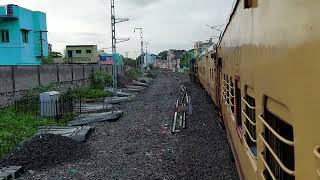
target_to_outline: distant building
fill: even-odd
[[[194,52],[195,56],[199,56],[207,49],[211,46],[213,45],[212,39],[208,40],[210,41],[205,42],[199,41],[200,42],[195,42],[194,45]]]
[[[112,65],[113,63],[113,56],[114,55],[103,52],[101,52],[99,56],[99,64],[103,64]],[[115,54],[114,57],[116,61],[116,64],[119,65],[123,65],[123,57],[119,54]]]
[[[99,53],[98,55],[97,45],[68,45],[67,44],[66,49],[67,62],[70,63],[80,64],[85,63],[98,63],[99,59]]]
[[[144,60],[144,67],[148,67],[152,66],[153,67],[156,62],[157,56],[158,55],[152,54],[148,54],[150,53],[146,54],[145,53]]]
[[[162,69],[169,69],[169,65],[168,60],[157,60],[156,63],[156,67]]]
[[[180,61],[186,51],[184,50],[176,50],[170,49],[168,52],[167,61],[168,59],[168,69],[173,71],[174,72],[179,70],[180,68]]]
[[[42,33],[42,51],[41,50],[40,31],[47,31],[46,18],[46,14],[42,12],[36,11],[32,11],[18,6],[16,5],[10,4],[6,5],[0,6],[0,65],[28,65],[41,64],[41,51],[44,57],[48,57],[48,46],[47,33],[45,32]]]

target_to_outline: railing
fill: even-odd
[[[49,119],[54,119],[58,121],[59,120],[64,118],[68,116],[72,116],[76,115],[81,114],[81,106],[82,102],[80,97],[78,98],[62,98],[58,100],[51,100],[39,102],[41,101],[37,98],[33,99],[29,98],[18,100],[15,101],[14,105],[16,114],[22,114]]]
[[[319,145],[315,147],[313,151],[314,156],[319,160],[320,160],[320,145]],[[319,177],[320,177],[320,169],[317,169],[316,172]]]
[[[265,139],[264,137],[260,132],[259,137],[265,146],[269,151],[280,167],[283,171],[290,175],[295,176],[295,171],[290,169],[286,167],[277,155],[273,150],[266,140]],[[293,146],[294,146],[295,143],[292,141],[286,139],[279,134],[265,121],[261,115],[259,115],[259,118],[264,125],[264,126],[268,128],[271,133],[282,142],[288,145]],[[269,166],[265,160],[262,154],[259,154],[264,165],[268,171],[273,180],[276,180],[275,176],[271,170]]]

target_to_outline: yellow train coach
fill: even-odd
[[[218,107],[232,148],[240,178],[244,180],[320,180],[320,123],[318,111],[320,111],[320,14],[320,0],[237,0],[227,24],[216,47],[206,53],[198,63],[198,79]]]

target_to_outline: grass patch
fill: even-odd
[[[77,98],[81,97],[83,99],[98,99],[102,98],[109,97],[112,95],[110,92],[106,92],[105,90],[92,87],[92,86],[88,87],[82,87],[74,89],[70,89],[62,96],[65,98]]]
[[[140,77],[142,76],[142,71],[139,69],[135,68],[130,70],[125,74],[131,79],[136,80]]]
[[[70,120],[66,117],[62,118],[62,120],[58,122],[54,120],[41,119],[37,119],[37,118],[31,115],[21,114],[16,114],[13,107],[8,107],[0,110],[0,158],[2,158],[16,146],[21,142],[29,138],[34,135],[37,131],[39,127],[43,126],[56,125],[64,125],[66,120]]]

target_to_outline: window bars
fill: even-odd
[[[247,100],[245,100],[243,97],[242,100],[245,104],[246,107],[245,110],[242,110],[242,114],[244,115],[245,119],[242,125],[244,128],[245,132],[243,135],[244,143],[250,154],[252,158],[257,159],[256,151],[257,153],[256,146],[256,141],[257,143],[256,136],[256,129],[255,110],[255,102],[254,98],[250,97],[247,94]],[[251,103],[247,102],[248,99],[250,102]]]
[[[291,126],[282,121],[272,114],[270,112],[266,112],[266,120],[260,114],[259,118],[265,128],[265,132],[259,134],[259,138],[260,138],[265,147],[264,153],[260,153],[259,155],[266,169],[265,174],[261,174],[263,179],[282,180],[294,180],[295,173],[294,166],[294,146],[295,144],[293,140],[293,130]],[[266,176],[270,178],[266,178]]]

